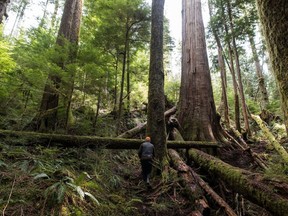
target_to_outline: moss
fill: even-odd
[[[276,215],[288,215],[288,212],[283,210],[288,208],[288,203],[287,199],[286,199],[275,193],[274,194],[273,188],[268,187],[267,185],[263,180],[263,176],[246,171],[239,168],[232,167],[231,165],[225,163],[220,160],[195,149],[191,149],[189,152],[189,156],[198,164],[203,168],[212,173],[226,182],[234,191],[242,194],[246,198],[250,200],[267,209]]]

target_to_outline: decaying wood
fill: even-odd
[[[118,134],[118,138],[130,138],[141,132],[143,132],[146,128],[147,122],[145,122],[119,135]],[[175,105],[174,107],[173,107],[165,112],[164,115],[166,119],[170,117],[171,115],[175,114],[177,109]]]
[[[137,139],[110,138],[105,137],[85,136],[68,135],[56,134],[50,134],[30,132],[18,131],[0,130],[0,139],[5,139],[6,143],[14,145],[33,145],[37,144],[47,146],[77,147],[101,148],[114,149],[138,149],[143,140]],[[176,149],[183,148],[188,149],[193,147],[196,148],[215,148],[220,147],[220,144],[215,142],[201,142],[193,141],[185,142],[167,141],[167,147]]]
[[[219,196],[204,180],[195,172],[190,168],[190,171],[198,183],[205,192],[211,197],[212,197],[215,202],[225,211],[228,216],[237,216],[237,215],[233,210],[228,204],[228,203]]]
[[[191,198],[195,203],[195,204],[197,211],[204,215],[206,215],[210,212],[210,208],[205,199],[202,191],[194,177],[192,175],[189,168],[181,158],[177,152],[175,150],[169,149],[168,152],[169,155],[174,168],[178,171],[178,174],[181,178],[181,183],[184,187]]]
[[[242,135],[236,129],[231,126],[230,129],[231,129],[233,133],[237,138],[240,142],[239,142],[232,136],[229,133],[225,132],[226,134],[233,142],[235,144],[243,151],[247,151],[258,165],[263,169],[266,170],[268,168],[266,164],[259,155],[252,150],[242,137]]]
[[[253,118],[264,133],[264,134],[266,137],[271,143],[275,149],[279,154],[285,162],[286,163],[288,164],[288,154],[281,144],[277,141],[273,135],[266,126],[260,117],[256,115],[251,115],[252,117]]]
[[[287,188],[280,190],[277,185],[270,181],[262,175],[257,173],[253,173],[239,168],[234,167],[214,157],[196,149],[189,149],[189,157],[203,168],[222,180],[234,191],[238,193],[243,195],[246,199],[264,208],[269,211],[275,216],[288,216],[288,193]],[[281,183],[285,186],[285,181]]]

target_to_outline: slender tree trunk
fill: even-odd
[[[256,72],[258,79],[258,84],[260,91],[260,95],[261,99],[260,101],[261,109],[264,110],[262,109],[266,110],[269,103],[269,100],[267,90],[265,85],[265,81],[261,67],[255,43],[254,39],[252,35],[248,35],[251,48],[255,65]]]
[[[149,81],[148,103],[148,107],[147,126],[146,131],[147,135],[151,137],[152,142],[155,146],[155,154],[157,159],[159,159],[161,166],[166,166],[168,161],[167,158],[166,133],[166,128],[164,115],[165,109],[164,82],[163,54],[163,32],[164,12],[164,8],[165,0],[152,0],[152,18],[151,33],[150,56]]]
[[[220,117],[217,115],[213,95],[211,79],[208,62],[206,47],[204,28],[201,9],[201,0],[182,0],[182,6],[183,10],[182,14],[183,18],[182,20],[183,24],[182,31],[182,72],[180,94],[178,119],[181,126],[181,133],[185,140],[200,140],[213,141],[222,139],[220,122]]]
[[[244,120],[245,130],[249,135],[250,133],[250,128],[248,118],[248,112],[245,98],[244,94],[244,90],[242,81],[240,65],[239,61],[239,57],[237,48],[235,36],[234,25],[232,16],[231,5],[230,1],[227,1],[228,13],[229,20],[231,33],[232,39],[233,48],[233,52],[236,64],[236,72],[238,79],[239,89],[241,101],[243,117]]]
[[[96,127],[99,114],[100,107],[101,101],[101,90],[99,87],[98,91],[97,106],[96,112],[94,118],[93,122],[93,126],[94,134],[96,133]]]
[[[46,18],[47,18],[47,7],[49,3],[49,0],[46,0],[45,6],[44,9],[43,15],[40,22],[39,26],[42,27],[44,26]]]
[[[128,42],[127,57],[127,111],[130,112],[130,90],[131,92],[130,87],[130,50],[129,45],[130,45]]]
[[[7,12],[7,7],[9,2],[10,4],[10,0],[1,0],[0,3],[0,24],[4,23],[3,22],[3,18],[5,15],[6,19],[8,17]]]
[[[114,110],[115,114],[119,112],[116,111],[118,111],[117,107],[118,93],[118,70],[119,58],[119,54],[117,53],[116,55],[115,70],[114,86],[114,101],[113,112]],[[116,115],[115,116],[116,118]]]
[[[213,28],[212,30],[217,44],[218,52],[218,60],[220,71],[221,77],[222,95],[221,102],[222,100],[223,105],[224,121],[227,126],[230,127],[229,113],[229,109],[227,97],[227,81],[225,65],[223,53],[223,51],[220,39],[217,32],[217,29]],[[210,1],[208,2],[210,17],[212,17],[212,7]]]
[[[259,15],[269,54],[270,60],[273,70],[275,76],[277,81],[280,94],[281,95],[282,109],[284,116],[284,120],[286,128],[286,132],[288,133],[288,72],[287,74],[288,66],[288,47],[287,49],[288,41],[288,25],[287,0],[279,0],[275,1],[265,0],[256,0]]]
[[[229,67],[232,77],[233,84],[234,98],[234,107],[235,123],[236,129],[240,132],[241,132],[240,115],[239,99],[238,90],[238,86],[235,74],[235,69],[233,57],[233,52],[231,47],[231,43],[229,35],[229,32],[227,24],[225,20],[223,20],[223,23],[222,23],[224,27],[226,35],[226,43],[228,48],[228,52],[230,64],[230,67]],[[224,8],[223,1],[221,0],[221,13],[223,18],[225,18],[225,13]]]
[[[27,0],[22,0],[20,3],[19,9],[18,10],[17,15],[12,28],[10,33],[10,37],[12,37],[12,36],[17,34],[15,32],[14,34],[15,28],[19,26],[23,18],[25,10],[28,4]]]
[[[55,0],[54,5],[55,3],[54,7],[53,16],[52,14],[51,21],[51,29],[53,29],[56,25],[56,20],[59,7],[59,0]]]

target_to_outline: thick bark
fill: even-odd
[[[264,123],[259,116],[253,115],[251,115],[252,117],[253,118],[264,133],[264,134],[268,139],[271,143],[275,149],[279,154],[285,162],[287,165],[288,163],[288,154],[284,148],[275,138],[274,136],[267,127]]]
[[[150,56],[149,81],[148,103],[147,124],[146,132],[148,136],[151,136],[152,143],[154,143],[155,147],[155,155],[157,159],[159,159],[161,165],[166,165],[167,159],[166,134],[166,129],[164,113],[165,111],[164,81],[163,54],[163,32],[164,10],[164,0],[152,0],[152,14],[151,33]]]
[[[41,145],[50,146],[75,147],[103,148],[114,149],[139,149],[140,145],[144,140],[136,139],[110,138],[90,136],[78,136],[72,135],[54,134],[38,133],[30,132],[16,131],[0,130],[0,138],[4,140],[6,144],[25,145]],[[185,141],[181,142],[173,141],[167,141],[167,148],[179,149],[200,148],[216,148],[221,147],[221,144],[214,142]]]
[[[270,181],[262,175],[256,173],[252,173],[248,171],[238,168],[236,168],[216,158],[201,151],[194,149],[189,149],[189,157],[203,168],[213,174],[213,176],[220,178],[234,191],[239,193],[243,195],[246,199],[264,208],[269,211],[276,216],[288,216],[288,201],[287,197],[288,185],[283,182],[279,184],[279,182]]]
[[[10,1],[11,0],[0,0],[0,24],[2,24],[4,15],[6,18],[8,17],[7,12],[7,6]]]
[[[277,81],[279,90],[281,97],[282,106],[282,110],[284,114],[284,118],[286,129],[287,134],[288,132],[288,72],[287,74],[288,66],[288,38],[288,21],[287,23],[288,15],[288,4],[287,0],[279,0],[275,1],[267,0],[255,0],[258,7],[258,12],[266,42],[273,71]]]
[[[204,28],[201,9],[201,0],[182,0],[182,6],[183,10],[182,17],[182,72],[180,94],[178,119],[181,126],[180,132],[185,140],[202,140],[213,141],[221,139],[221,127],[219,122],[220,118],[217,115],[214,101],[210,74],[207,55]]]

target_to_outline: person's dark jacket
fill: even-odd
[[[141,160],[151,160],[154,156],[154,145],[152,143],[148,142],[143,142],[145,143],[142,143],[138,151],[138,155]]]

